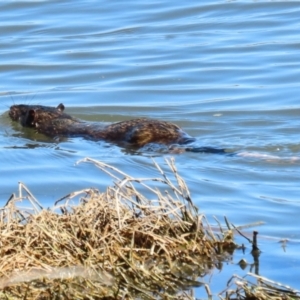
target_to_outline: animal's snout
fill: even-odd
[[[11,107],[10,108],[9,113],[8,113],[10,117],[11,118],[16,121],[18,118],[18,116],[13,106]]]

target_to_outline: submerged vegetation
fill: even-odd
[[[254,274],[250,274],[242,278],[235,275],[229,280],[227,289],[221,294],[225,294],[224,298],[220,296],[221,299],[232,300],[296,300],[300,299],[300,292],[289,287],[260,276]],[[255,279],[255,281],[252,280]]]
[[[1,242],[0,277],[0,299],[189,299],[193,299],[193,287],[203,286],[206,290],[208,298],[211,297],[209,287],[201,279],[221,262],[226,261],[237,247],[233,239],[234,230],[227,222],[227,229],[212,230],[206,218],[193,203],[188,189],[184,181],[179,175],[172,160],[166,161],[171,171],[172,179],[154,162],[160,174],[159,178],[134,178],[113,167],[86,157],[83,161],[92,163],[110,176],[115,183],[102,192],[96,189],[88,189],[72,193],[57,201],[52,209],[44,209],[27,188],[20,182],[18,196],[12,195],[0,212]],[[275,299],[300,299],[299,293],[261,278],[256,279],[261,283],[255,286],[244,278],[233,277],[227,289],[219,295],[220,299]],[[258,251],[255,233],[252,245],[253,250]],[[29,207],[22,207],[19,202],[23,202],[29,201]]]

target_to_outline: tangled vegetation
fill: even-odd
[[[209,225],[204,215],[199,213],[191,198],[189,191],[184,181],[177,172],[173,160],[167,161],[169,167],[175,180],[171,180],[163,170],[155,163],[160,174],[159,178],[134,178],[113,167],[86,157],[83,161],[90,162],[111,176],[115,183],[102,192],[96,189],[88,189],[72,193],[57,201],[53,209],[44,209],[23,183],[19,183],[19,196],[12,195],[5,206],[0,211],[0,258],[0,299],[182,299],[193,299],[192,288],[204,285],[210,298],[209,287],[200,280],[221,261],[226,260],[236,247],[233,238],[233,231],[229,225],[226,231],[220,227],[216,233]],[[223,299],[300,299],[294,291],[294,298],[264,298],[255,296],[255,291],[261,293],[267,291],[250,286],[245,279],[234,280],[237,285],[235,290],[227,290],[218,296]],[[26,200],[30,202],[29,207],[20,207]]]
[[[300,292],[291,288],[291,287],[270,280],[261,276],[253,274],[249,274],[243,278],[235,275],[228,281],[228,286],[222,294],[226,295],[223,298],[220,294],[220,299],[233,300],[300,300]]]

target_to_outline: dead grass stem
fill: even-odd
[[[19,196],[12,195],[0,212],[0,299],[159,299],[193,299],[186,290],[202,285],[201,280],[219,261],[226,258],[225,251],[235,248],[232,231],[228,226],[228,232],[220,228],[219,235],[211,229],[205,216],[199,213],[192,200],[188,187],[178,173],[173,160],[166,160],[171,173],[167,175],[158,164],[153,162],[161,176],[156,178],[135,178],[109,165],[86,157],[77,163],[91,163],[111,177],[115,183],[102,192],[96,189],[86,189],[74,192],[56,201],[54,208],[45,210],[24,184],[19,183]],[[29,205],[25,206],[27,200]]]

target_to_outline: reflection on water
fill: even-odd
[[[148,153],[143,151],[135,153],[103,142],[95,142],[77,138],[54,141],[25,130],[9,120],[5,112],[12,103],[40,104],[54,106],[65,103],[67,112],[85,120],[114,122],[135,117],[149,117],[174,122],[197,139],[197,146],[222,148],[239,153],[258,153],[268,158],[191,153],[174,154],[180,174],[185,178],[200,209],[209,216],[226,216],[236,225],[262,221],[267,223],[258,229],[262,253],[260,257],[260,274],[300,288],[297,278],[299,261],[298,255],[300,238],[298,229],[299,211],[299,161],[292,158],[300,156],[299,129],[300,125],[299,82],[299,10],[298,2],[266,1],[229,1],[153,2],[115,1],[111,2],[95,1],[74,2],[64,0],[59,2],[39,1],[4,1],[1,5],[1,52],[0,159],[1,180],[0,185],[2,204],[16,190],[18,181],[24,182],[40,200],[49,205],[62,196],[74,190],[93,186],[104,189],[111,181],[90,166],[75,166],[76,161],[87,156],[109,163],[133,175],[146,177],[155,174]],[[234,272],[244,275],[235,265],[244,256],[241,252],[220,274],[214,274],[211,285],[216,292]],[[155,159],[164,169],[166,153],[155,153]],[[289,239],[284,253],[278,241]],[[246,259],[250,255],[246,248]]]

